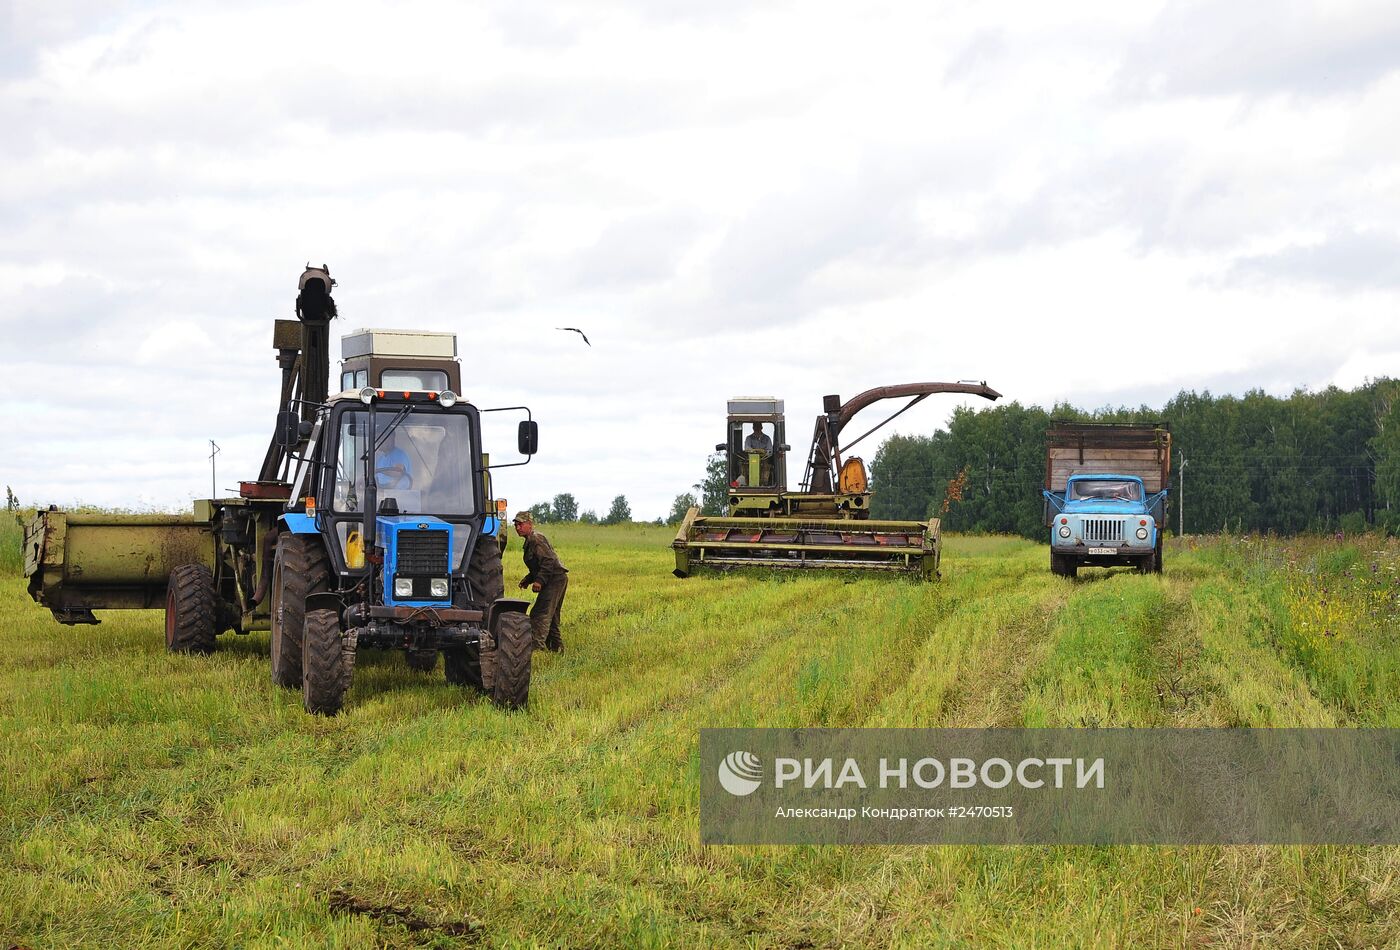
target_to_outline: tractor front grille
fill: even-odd
[[[447,574],[450,570],[448,564],[448,532],[444,530],[412,530],[399,532],[397,538],[397,573],[402,574]]]
[[[1082,537],[1085,542],[1122,542],[1124,521],[1120,518],[1083,518],[1082,523]]]

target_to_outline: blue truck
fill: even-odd
[[[1170,468],[1171,436],[1167,425],[1159,423],[1151,426],[1054,422],[1047,433],[1046,481],[1043,493],[1046,526],[1049,531],[1051,572],[1074,578],[1081,566],[1132,566],[1142,573],[1160,573],[1163,562],[1162,532],[1165,526]]]

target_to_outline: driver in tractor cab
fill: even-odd
[[[399,428],[395,427],[389,434],[376,452],[375,469],[377,487],[381,489],[409,489],[413,487],[412,466],[409,455],[399,444]]]
[[[758,484],[767,486],[773,484],[771,455],[772,451],[772,441],[762,430],[761,423],[753,422],[753,431],[744,439],[743,448],[745,453],[758,453],[761,457]],[[746,480],[741,474],[741,479]]]

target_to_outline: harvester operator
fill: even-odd
[[[753,422],[753,431],[744,439],[743,448],[745,453],[758,453],[761,457],[759,468],[759,485],[767,486],[773,484],[771,455],[772,451],[772,442],[769,436],[764,433],[759,422]]]
[[[547,539],[536,530],[529,511],[521,511],[514,516],[513,523],[516,534],[523,539],[523,557],[528,573],[519,583],[520,588],[529,587],[539,595],[530,611],[530,617],[535,648],[563,652],[559,618],[568,584],[568,570],[564,567]]]
[[[766,456],[772,453],[772,440],[762,431],[760,423],[754,421],[752,433],[747,436],[743,444],[744,452],[758,452]]]

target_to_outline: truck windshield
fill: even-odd
[[[1141,501],[1141,485],[1135,481],[1120,479],[1089,479],[1087,480],[1076,480],[1071,483],[1070,500],[1131,501]]]
[[[374,474],[381,511],[385,499],[393,499],[400,514],[474,515],[475,494],[472,483],[470,418],[466,415],[437,412],[409,412],[390,430],[397,413],[388,410],[376,412],[376,430],[380,439],[374,461]],[[333,509],[342,512],[361,512],[365,496],[365,467],[363,459],[368,443],[368,411],[353,411],[341,415]]]

